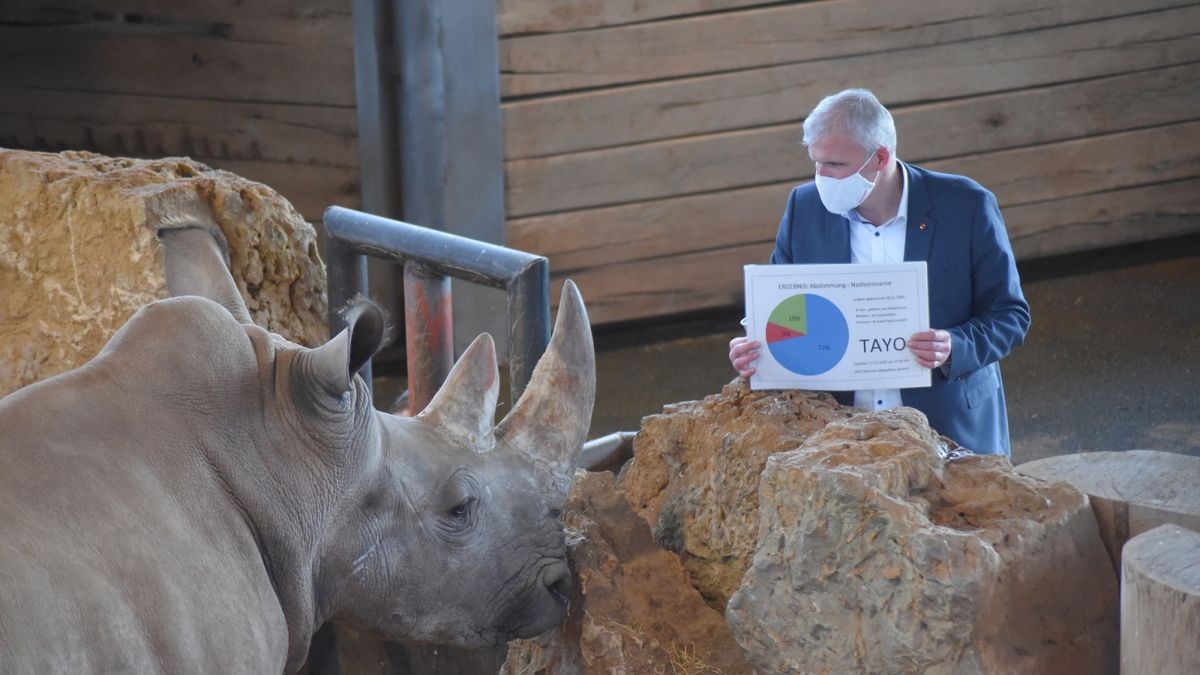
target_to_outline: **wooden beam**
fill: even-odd
[[[742,304],[742,265],[767,262],[773,243],[773,235],[759,242],[566,271],[555,270],[553,298],[564,277],[572,278],[588,298],[589,315],[594,325]],[[1200,231],[1196,194],[1200,194],[1200,177],[1187,180],[1125,189],[1004,209],[1004,216],[1018,259],[1022,259],[1141,241]]]
[[[82,149],[117,156],[188,156],[203,162],[227,160],[307,164],[346,168],[357,167],[355,115],[353,108],[225,101],[193,100],[147,96],[0,88],[0,145],[47,151]]]
[[[728,246],[772,240],[793,182],[515,220],[509,222],[510,245],[551,257],[554,269],[560,272]],[[971,176],[995,193],[1005,211],[1014,206],[1194,177],[1200,167],[1200,143],[1188,143],[1187,139],[1200,138],[1200,120],[945,160],[926,165],[931,169]]]
[[[190,99],[254,102],[287,102],[297,104],[351,107],[355,104],[352,53],[347,49],[313,49],[311,45],[240,42],[215,35],[181,35],[170,33],[104,33],[60,27],[24,27],[0,26],[0,87],[115,94],[127,94]]]
[[[650,3],[639,0],[605,0],[599,3],[592,0],[498,0],[497,5],[498,24],[500,36],[529,33],[563,32],[644,22],[658,19],[679,17],[773,4],[772,0],[656,0]]]
[[[1187,7],[948,44],[914,45],[899,58],[892,52],[780,66],[509,102],[504,105],[505,158],[509,160],[560,154],[800,121],[824,95],[852,86],[868,87],[889,107],[1023,89],[1200,61],[1200,4]]]
[[[93,16],[127,14],[155,17],[167,16],[199,22],[229,22],[239,18],[308,19],[332,16],[350,17],[350,6],[348,0],[255,0],[251,3],[244,0],[193,0],[166,2],[162,0],[9,0],[0,11],[0,17],[7,22],[37,22],[44,23],[65,22]]]
[[[843,0],[839,2],[804,2],[686,19],[606,29],[506,38],[501,44],[502,91],[505,98],[689,76],[874,53],[888,53],[899,59],[913,46],[963,41],[1193,4],[1185,0],[1011,0],[1000,4],[992,0],[894,0],[882,5],[872,0]]]
[[[893,111],[899,135],[898,156],[915,163],[1193,119],[1200,104],[1200,67],[1191,64],[1146,72],[922,105],[899,107]],[[796,125],[780,125],[605,150],[506,162],[508,216],[518,217],[788,181],[799,181],[811,176],[811,163],[799,141]]]
[[[1153,240],[1200,231],[1197,198],[1200,193],[1200,178],[1184,180],[1014,207],[1005,210],[1006,224],[1017,258],[1024,259]]]

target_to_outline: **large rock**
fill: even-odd
[[[1116,671],[1117,588],[1086,497],[1065,483],[1051,485],[1016,474],[1004,457],[973,456],[948,462],[942,459],[939,439],[919,412],[904,408],[878,413],[863,413],[831,424],[793,451],[771,457],[763,473],[759,496],[758,546],[752,563],[726,614],[737,640],[758,672],[1099,673]]]
[[[198,199],[208,203],[229,243],[233,275],[255,322],[296,342],[313,347],[327,339],[325,271],[318,256],[315,231],[285,199],[268,187],[184,158],[149,160],[111,158],[84,152],[50,154],[0,149],[0,396],[19,387],[77,367],[89,360],[138,307],[166,295],[159,247],[150,223]]]
[[[695,586],[715,608],[723,612],[726,601],[738,587],[758,543],[758,486],[761,472],[771,454],[794,449],[831,421],[844,419],[855,413],[855,409],[842,407],[829,395],[802,391],[780,392],[751,392],[743,378],[737,378],[718,394],[696,401],[665,406],[662,414],[646,417],[634,443],[634,458],[622,471],[619,484],[636,511],[651,526],[656,541],[679,555]]]
[[[577,584],[566,623],[534,640],[516,641],[510,645],[508,660],[502,672],[508,675],[571,675],[581,673],[638,675],[644,673],[751,673],[721,614],[709,607],[690,585],[677,557],[656,545],[646,524],[637,516],[614,486],[611,473],[578,472],[563,513],[571,546],[570,557]]]

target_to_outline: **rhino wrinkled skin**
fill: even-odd
[[[565,286],[552,342],[525,393],[504,421],[493,428],[499,374],[491,337],[481,335],[461,357],[439,394],[420,416],[406,419],[375,411],[358,370],[381,345],[384,324],[378,308],[366,303],[347,312],[347,330],[317,349],[305,349],[252,324],[225,266],[219,234],[204,217],[161,223],[170,298],[144,306],[85,367],[21,389],[0,401],[0,673],[269,673],[292,672],[301,667],[314,630],[330,619],[400,639],[479,647],[537,634],[561,622],[571,584],[559,512],[590,418],[594,392],[594,357],[585,309],[574,285]]]

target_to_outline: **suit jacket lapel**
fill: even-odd
[[[833,214],[823,208],[825,219],[823,231],[826,254],[821,258],[830,263],[850,263],[851,257],[849,231],[849,220],[839,215]]]
[[[925,185],[919,173],[904,163],[902,167],[906,171],[909,182],[909,189],[904,261],[927,261],[936,224],[932,216],[932,204]]]

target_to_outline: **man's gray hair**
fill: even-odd
[[[896,149],[896,132],[894,122],[890,113],[871,92],[865,89],[848,89],[822,99],[803,122],[803,143],[807,147],[832,131],[849,135],[868,153],[879,147],[887,147],[894,157]]]

